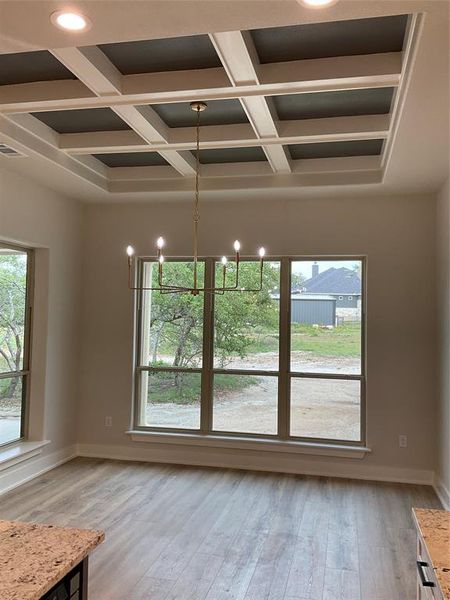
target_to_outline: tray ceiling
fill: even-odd
[[[402,51],[408,18],[406,15],[390,16],[348,20],[252,30],[251,34],[259,59],[260,63],[268,63],[342,56],[361,55]]]
[[[56,132],[61,134],[68,133],[82,133],[104,131],[108,131],[131,130],[128,124],[124,121],[110,108],[92,108],[94,109],[71,110],[41,112],[31,113],[31,115],[38,119]]]
[[[204,185],[227,188],[228,183],[246,188],[263,187],[268,177],[278,176],[285,186],[299,186],[299,176],[309,175],[308,185],[321,185],[326,174],[331,185],[335,174],[339,184],[382,182],[385,173],[413,65],[422,16],[414,13],[359,18],[144,40],[134,40],[88,46],[70,47],[0,55],[0,114],[9,123],[10,133],[4,139],[44,156],[50,146],[52,160],[93,185],[111,193],[133,191],[139,181],[141,191],[163,189],[187,189],[184,180],[195,176],[195,116],[188,104],[194,100],[208,101],[208,110],[201,115],[201,160]],[[29,133],[34,144],[25,142]],[[16,127],[21,133],[14,140]]]
[[[47,50],[38,51],[8,54],[0,55],[0,86],[27,83],[44,81],[76,79],[76,76],[59,61]]]
[[[391,105],[395,89],[391,87],[374,88],[316,93],[292,94],[272,96],[276,111],[279,120],[295,120],[340,117],[341,116],[351,116],[381,114],[388,114],[391,109]]]

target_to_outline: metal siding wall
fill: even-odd
[[[335,301],[331,300],[313,300],[291,299],[291,321],[295,323],[326,325],[335,326]]]

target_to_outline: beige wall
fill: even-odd
[[[133,324],[132,298],[126,287],[126,266],[123,251],[129,241],[142,253],[149,253],[157,236],[164,233],[171,253],[185,256],[191,254],[190,203],[86,205],[83,209],[75,202],[9,171],[0,170],[0,239],[37,247],[37,278],[35,310],[32,397],[32,437],[50,439],[52,443],[45,451],[49,456],[80,441],[81,451],[156,460],[277,468],[305,472],[320,472],[426,481],[438,462],[438,481],[450,489],[449,442],[450,417],[449,346],[449,183],[440,193],[436,207],[433,197],[400,197],[333,200],[295,198],[279,200],[229,201],[211,200],[202,208],[201,243],[203,254],[222,254],[239,237],[249,251],[264,243],[272,254],[368,254],[368,443],[373,451],[364,461],[326,457],[264,454],[250,451],[217,450],[172,446],[132,443],[125,434],[130,422],[132,376]],[[433,317],[436,298],[439,306],[438,347],[441,352],[439,390],[436,385],[436,338]],[[408,434],[408,449],[398,448],[398,433]],[[437,222],[439,271],[435,272],[435,229]],[[105,429],[104,418],[112,415],[114,426]],[[441,428],[435,447],[436,419]],[[77,362],[81,343],[81,365]]]
[[[437,247],[438,269],[437,283],[438,317],[439,378],[439,398],[438,421],[439,442],[438,449],[437,485],[440,490],[441,495],[445,500],[450,510],[450,180],[448,180],[437,197]]]
[[[79,317],[80,268],[81,208],[79,204],[17,174],[0,168],[0,239],[36,248],[36,288],[34,312],[31,394],[30,405],[32,413],[30,435],[32,439],[49,439],[51,443],[44,452],[55,456],[60,450],[75,444],[76,440],[77,377],[79,350],[79,330],[77,324]]]
[[[394,478],[425,480],[435,467],[436,370],[435,307],[435,204],[433,197],[364,197],[346,200],[290,198],[241,202],[211,200],[201,209],[201,249],[206,256],[230,250],[235,237],[245,244],[243,252],[254,250],[262,242],[272,254],[368,254],[368,443],[373,451],[364,461],[286,456],[277,460],[305,471],[313,469],[349,474],[363,471],[367,476],[392,472]],[[89,205],[85,212],[84,280],[82,310],[81,402],[79,436],[82,450],[118,456],[134,455],[126,433],[130,420],[132,377],[133,298],[127,289],[124,247],[132,242],[142,254],[150,253],[157,235],[164,234],[168,244],[167,253],[191,255],[190,203],[162,202],[158,204]],[[255,466],[263,458],[249,452],[239,458],[227,451],[216,453],[200,448],[190,450],[191,461]],[[183,448],[134,444],[136,455],[156,459],[183,460]],[[408,434],[408,448],[399,449],[398,434]],[[113,417],[113,426],[105,429],[104,422],[106,415]]]

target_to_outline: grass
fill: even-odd
[[[151,375],[149,388],[151,395],[149,393],[149,401],[153,403],[162,404],[172,403],[184,405],[194,404],[200,400],[200,374],[179,373],[178,377],[172,372],[159,372]],[[230,375],[218,374],[214,376],[214,388],[216,393],[236,392],[259,383],[259,378],[240,375]]]
[[[291,351],[302,351],[309,352],[313,355],[319,357],[358,357],[360,354],[361,323],[347,323],[331,329],[319,328],[308,325],[292,324],[291,347]],[[253,341],[248,348],[248,354],[253,354],[265,352],[278,352],[278,334],[268,331],[260,331],[252,334]]]
[[[311,357],[347,357],[351,358],[360,356],[361,323],[346,323],[332,329],[314,327],[309,325],[292,324],[291,331],[291,350],[311,353]],[[178,374],[178,379],[173,372],[158,372],[151,375],[150,384],[151,396],[148,400],[159,404],[172,403],[188,405],[199,401],[200,396],[201,376],[197,373],[184,373]],[[215,392],[219,394],[223,393],[240,391],[259,382],[259,378],[254,376],[217,374],[214,378]],[[248,333],[253,340],[247,349],[248,355],[270,352],[278,352],[279,341],[277,332],[261,329]],[[153,366],[163,366],[164,363],[157,363]]]
[[[331,329],[315,327],[310,325],[292,324],[291,329],[291,351],[299,351],[310,352],[313,357],[345,357],[354,358],[360,356],[361,340],[361,322],[348,322]],[[247,333],[252,340],[247,349],[247,355],[269,352],[278,352],[279,339],[278,332],[260,328]],[[167,347],[161,347],[160,352],[170,354],[174,349]]]

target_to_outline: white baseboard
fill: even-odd
[[[307,457],[291,454],[236,450],[227,449],[199,448],[188,446],[157,443],[153,444],[139,444],[139,447],[83,444],[78,445],[78,456],[131,461],[177,464],[274,472],[344,478],[429,485],[433,485],[434,473],[428,470],[394,468],[367,464],[364,460],[355,461],[350,459],[338,461],[324,460],[318,457]]]
[[[45,473],[77,456],[77,446],[73,445],[54,452],[33,457],[23,462],[14,465],[2,471],[0,475],[0,495],[4,494],[9,491]]]
[[[439,478],[435,476],[435,480],[433,484],[433,487],[444,509],[450,510],[450,492],[445,485],[443,481]]]
[[[450,494],[442,483],[435,480],[433,472],[427,470],[405,469],[394,467],[386,467],[368,464],[363,460],[355,461],[350,459],[335,461],[313,456],[300,456],[293,454],[274,452],[243,451],[236,449],[211,448],[205,449],[180,445],[158,443],[134,446],[78,444],[57,451],[35,457],[6,469],[0,473],[0,495],[13,489],[78,456],[130,461],[176,464],[273,472],[281,472],[294,474],[368,480],[429,485],[433,485],[444,507],[448,509],[450,505]]]

